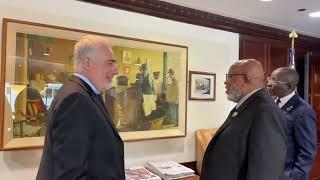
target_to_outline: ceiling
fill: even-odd
[[[309,18],[308,14],[315,11],[320,11],[320,0],[274,0],[270,2],[262,2],[258,0],[162,0],[162,1],[204,11],[229,17],[241,20],[272,27],[289,31],[295,30],[299,35],[299,33],[320,38],[320,18]],[[298,12],[297,9],[305,8],[307,10],[302,12]]]

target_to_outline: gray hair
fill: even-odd
[[[74,48],[74,53],[75,67],[78,67],[83,60],[87,58],[90,58],[91,60],[95,60],[96,58],[99,47],[104,46],[110,49],[108,50],[111,51],[111,44],[109,40],[105,38],[100,36],[90,35],[85,35],[87,36],[83,36],[76,44]]]

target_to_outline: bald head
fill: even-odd
[[[260,62],[254,59],[243,59],[234,63],[232,66],[236,66],[239,70],[240,72],[238,73],[246,74],[246,77],[247,83],[251,85],[254,89],[261,88],[264,86],[264,71],[262,66]]]
[[[230,100],[237,103],[243,97],[257,89],[262,88],[263,88],[265,84],[264,81],[264,72],[261,64],[259,61],[252,59],[244,59],[236,62],[230,66],[226,79],[225,83],[226,87],[226,92],[229,100]]]
[[[299,80],[299,76],[295,69],[288,67],[280,67],[272,72],[273,75],[277,77],[279,81],[288,82],[288,83],[290,90],[295,90],[295,89],[298,84]]]

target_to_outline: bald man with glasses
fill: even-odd
[[[296,87],[299,81],[299,75],[294,69],[287,67],[282,67],[273,71],[271,75],[268,79],[267,89],[270,95],[275,96],[275,100],[286,116],[287,122],[288,147],[284,173],[280,180],[308,180],[308,179],[316,153],[317,145],[316,114],[307,102],[304,101],[296,92]]]
[[[201,180],[278,180],[283,172],[287,146],[286,141],[286,125],[283,114],[280,109],[276,106],[272,99],[265,91],[265,78],[263,69],[261,65],[257,60],[251,59],[240,60],[231,65],[227,74],[225,83],[227,98],[237,104],[230,113],[226,120],[213,137],[208,146],[205,153],[202,166]]]

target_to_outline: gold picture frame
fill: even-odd
[[[186,111],[187,107],[186,99],[187,57],[189,49],[185,46],[172,44],[139,39],[56,26],[3,18],[2,45],[1,81],[0,92],[2,96],[0,107],[0,150],[8,150],[34,148],[42,148],[46,129],[46,119],[49,106],[66,79],[73,74],[73,46],[81,37],[87,34],[93,34],[107,37],[111,41],[118,66],[119,74],[114,78],[113,87],[103,93],[106,105],[123,140],[128,141],[135,141],[151,139],[178,137],[186,136]],[[128,61],[123,62],[123,52],[131,52]]]

